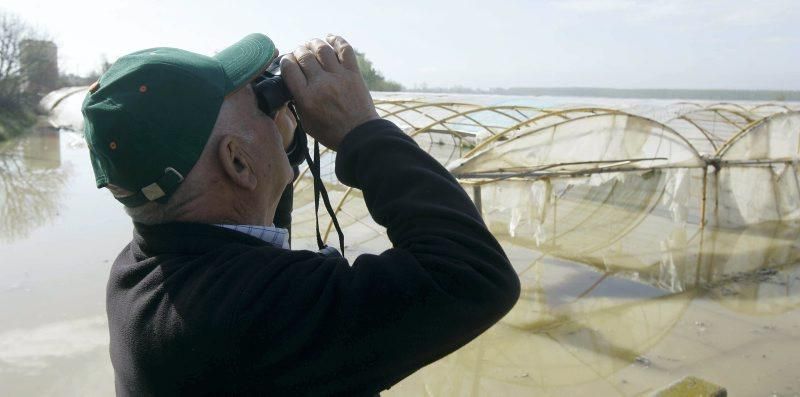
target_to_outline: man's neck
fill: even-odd
[[[273,224],[274,213],[275,209],[273,205],[266,209],[260,209],[255,203],[246,203],[239,200],[235,201],[213,200],[196,200],[185,205],[174,219],[174,221],[214,224],[245,225],[251,225],[268,226]]]

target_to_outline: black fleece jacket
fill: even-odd
[[[210,225],[183,223],[152,225],[135,224],[133,241],[120,253],[112,268],[106,294],[112,359],[118,396],[173,395],[373,395],[384,390],[420,368],[452,352],[483,332],[509,311],[519,296],[519,281],[501,247],[487,229],[469,198],[448,172],[389,121],[375,120],[355,128],[341,143],[336,161],[336,174],[343,183],[361,190],[372,217],[385,228],[394,247],[378,255],[362,254],[351,264],[344,258],[324,257],[314,252],[282,250],[245,234]]]

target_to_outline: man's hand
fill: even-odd
[[[368,121],[379,118],[358,67],[354,49],[342,37],[329,35],[326,39],[327,43],[318,39],[308,42],[281,60],[281,73],[294,99],[303,124],[309,134],[330,149],[336,150],[346,134],[356,127]]]

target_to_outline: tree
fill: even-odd
[[[394,81],[388,80],[378,71],[374,67],[372,62],[366,58],[365,54],[356,50],[355,51],[359,68],[369,90],[374,91],[402,91],[403,89],[402,85]]]
[[[36,39],[40,39],[41,35],[35,33],[25,22],[15,15],[6,13],[0,12],[0,105],[6,108],[18,107],[23,99],[22,87],[25,82],[23,63],[35,69],[39,66],[36,57],[38,53]],[[30,48],[28,59],[23,59],[26,43]]]
[[[19,102],[20,90],[22,79],[20,68],[20,43],[25,38],[28,30],[26,25],[16,16],[4,13],[0,13],[0,105],[10,106]]]

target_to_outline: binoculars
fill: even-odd
[[[251,83],[258,102],[258,106],[260,110],[272,118],[274,118],[277,111],[293,99],[290,93],[280,74],[280,59],[283,57],[277,57],[261,75],[260,75]]]
[[[277,57],[262,74],[257,77],[251,84],[256,97],[259,109],[270,117],[274,119],[278,111],[287,103],[297,122],[293,142],[287,152],[290,165],[296,170],[304,160],[308,163],[314,182],[315,212],[317,243],[321,254],[325,256],[341,256],[344,252],[344,236],[333,209],[321,178],[319,142],[315,141],[313,160],[309,153],[306,134],[303,128],[299,115],[291,102],[293,98],[280,74],[280,61],[281,57]],[[320,233],[318,213],[320,197],[331,218],[339,238],[340,251],[326,245],[322,238]]]

